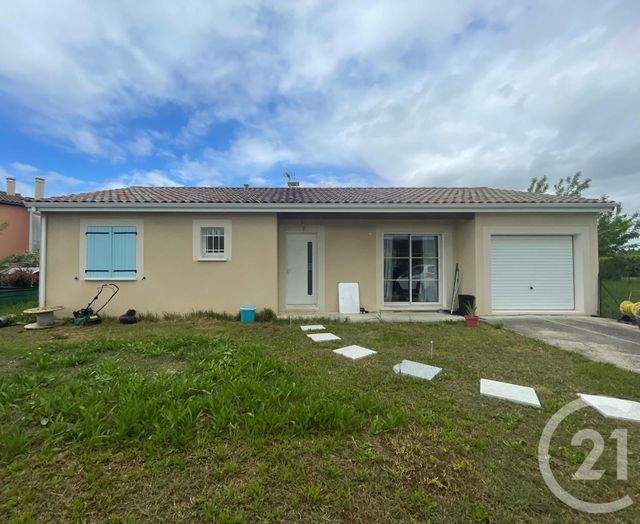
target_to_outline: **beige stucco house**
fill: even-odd
[[[537,312],[596,314],[598,257],[596,220],[599,212],[610,210],[612,205],[598,200],[484,188],[233,188],[133,187],[39,199],[28,203],[42,217],[40,305],[63,305],[69,312],[86,303],[100,283],[118,281],[121,291],[110,308],[115,314],[128,308],[154,313],[205,310],[236,313],[245,304],[281,312],[331,314],[338,311],[338,282],[359,282],[361,306],[370,311],[393,310],[437,310],[450,308],[456,263],[461,273],[460,293],[475,295],[480,314]]]

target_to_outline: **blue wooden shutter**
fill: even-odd
[[[136,242],[137,232],[135,226],[114,226],[112,238],[113,243],[112,256],[112,276],[116,278],[136,278]]]
[[[112,274],[112,227],[108,226],[88,226],[86,234],[87,244],[87,255],[85,276],[91,278],[110,278]]]

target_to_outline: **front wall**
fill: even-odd
[[[29,246],[29,213],[27,208],[21,206],[5,205],[0,205],[0,225],[6,222],[6,226],[0,233],[0,259],[4,258],[12,254],[28,252]]]
[[[568,234],[574,236],[576,276],[575,288],[576,313],[595,314],[597,310],[597,276],[598,270],[597,213],[477,213],[475,220],[358,220],[354,219],[280,220],[280,311],[286,311],[286,253],[283,247],[283,236],[288,231],[313,231],[319,234],[319,258],[324,261],[324,268],[320,267],[318,276],[322,290],[317,309],[320,313],[337,311],[337,282],[359,282],[361,305],[371,311],[377,311],[385,307],[382,301],[382,275],[381,238],[384,233],[420,232],[440,234],[443,238],[441,308],[449,308],[455,263],[459,264],[461,275],[460,293],[476,295],[479,314],[491,314],[490,269],[490,234]]]
[[[331,221],[326,224],[325,229],[326,240],[325,261],[325,311],[338,312],[338,296],[337,287],[339,282],[360,282],[360,305],[368,310],[376,310],[376,287],[371,285],[376,279],[376,234],[375,225],[364,221]]]
[[[272,214],[249,215],[184,213],[180,214],[95,214],[47,214],[47,260],[46,305],[64,305],[66,314],[84,305],[94,296],[101,281],[83,281],[80,267],[81,221],[99,219],[144,220],[143,249],[143,279],[134,281],[116,281],[121,290],[105,312],[111,316],[118,315],[130,308],[143,312],[161,313],[166,312],[187,313],[196,310],[209,310],[232,313],[238,312],[241,305],[249,304],[261,309],[267,307],[277,311],[277,217]],[[232,221],[232,260],[199,262],[193,260],[193,220],[219,219]]]
[[[476,293],[479,314],[493,314],[491,307],[490,240],[492,234],[517,235],[572,235],[574,240],[575,312],[586,314],[596,314],[598,294],[598,256],[597,213],[527,213],[491,214],[476,214]]]
[[[598,258],[596,213],[542,213],[476,214],[476,220],[322,219],[277,219],[276,215],[181,214],[130,214],[131,219],[144,220],[144,280],[119,283],[121,291],[108,312],[114,315],[131,307],[143,312],[186,312],[203,309],[236,313],[241,305],[246,304],[286,311],[286,257],[284,237],[288,231],[316,232],[318,236],[318,313],[337,312],[337,283],[342,282],[359,282],[361,305],[371,311],[382,309],[382,237],[384,233],[430,233],[442,235],[441,275],[441,307],[449,307],[454,266],[459,262],[462,275],[461,292],[476,295],[479,314],[491,314],[490,277],[490,234],[571,234],[575,239],[576,281],[576,312],[596,314]],[[105,219],[115,215],[57,214],[48,215],[46,301],[48,305],[64,305],[68,312],[85,304],[92,297],[99,282],[82,280],[80,264],[80,220],[91,218]],[[233,241],[232,261],[227,262],[194,262],[192,252],[192,220],[232,219]]]
[[[320,313],[334,313],[338,311],[338,298],[337,287],[339,282],[359,282],[361,306],[370,311],[378,311],[384,308],[382,293],[383,264],[382,257],[382,238],[385,233],[414,233],[437,234],[442,235],[441,272],[442,277],[441,292],[442,306],[429,305],[399,306],[404,309],[438,309],[449,305],[454,266],[457,261],[453,239],[457,221],[437,220],[414,220],[325,218],[327,219],[281,219],[279,228],[280,262],[279,311],[287,311],[286,296],[286,262],[285,237],[288,232],[315,232],[318,236],[318,287],[320,291],[316,310]],[[302,310],[298,307],[294,311]]]
[[[457,255],[456,261],[459,265],[460,279],[460,283],[459,294],[476,295],[476,220],[467,220],[458,222],[454,231],[454,241],[455,251]]]

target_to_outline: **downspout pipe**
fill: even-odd
[[[39,278],[39,307],[45,307],[46,303],[46,274],[47,276],[46,267],[47,245],[47,218],[45,214],[41,214],[41,238],[40,245]]]

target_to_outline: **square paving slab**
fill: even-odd
[[[350,359],[355,360],[363,358],[372,355],[376,354],[377,352],[366,348],[355,345],[351,345],[345,347],[334,350],[334,352]]]
[[[403,360],[393,367],[394,372],[400,375],[406,375],[427,380],[431,380],[437,376],[442,370],[441,368],[409,360]]]
[[[338,283],[338,292],[339,314],[360,314],[359,289],[359,283]]]
[[[603,396],[583,394],[579,394],[579,397],[587,404],[595,409],[604,417],[624,420],[633,422],[640,423],[640,402]]]
[[[530,387],[496,381],[485,379],[480,379],[480,394],[487,396],[507,400],[516,403],[540,408],[541,404],[534,389]]]
[[[323,330],[326,328],[322,325],[302,325],[300,330],[307,331],[318,331]]]
[[[337,336],[331,333],[314,333],[306,335],[310,338],[315,342],[321,342],[337,340],[342,340]]]

